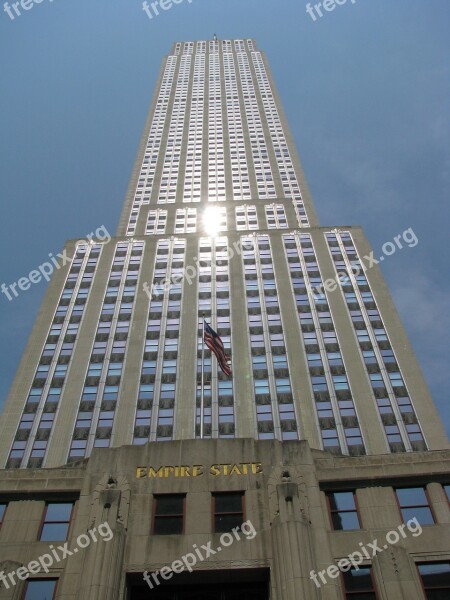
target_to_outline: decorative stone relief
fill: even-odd
[[[275,517],[279,516],[280,509],[279,506],[279,497],[278,486],[283,485],[290,486],[294,485],[296,488],[296,496],[298,496],[300,509],[302,517],[305,521],[310,522],[309,515],[309,509],[306,491],[306,485],[300,468],[295,466],[289,465],[289,467],[283,466],[274,468],[268,480],[269,507],[270,521],[272,523]]]
[[[115,476],[111,474],[105,474],[96,486],[92,495],[90,518],[90,527],[95,526],[99,514],[102,514],[104,508],[109,510],[113,503],[118,503],[116,520],[127,530],[131,490],[130,485],[125,476]],[[105,503],[103,507],[99,506],[101,502]]]

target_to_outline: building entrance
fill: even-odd
[[[264,569],[244,570],[224,571],[196,572],[189,574],[179,575],[177,581],[165,583],[152,589],[136,574],[132,575],[129,581],[129,589],[127,600],[236,600],[269,600],[269,584],[268,570]]]
[[[252,585],[246,584],[245,586],[241,585],[222,585],[210,586],[198,585],[182,586],[171,589],[168,588],[159,590],[147,588],[132,588],[131,593],[130,600],[235,600],[237,597],[240,600],[268,600],[269,596],[266,584],[260,584]]]

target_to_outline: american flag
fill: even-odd
[[[219,335],[204,321],[204,340],[208,348],[214,353],[216,357],[220,367],[223,373],[227,375],[231,375],[231,369],[229,363],[228,364],[229,359],[226,355],[224,346],[222,341]]]

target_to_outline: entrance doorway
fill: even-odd
[[[142,575],[134,574],[128,577],[128,593],[127,600],[258,600],[269,600],[269,569],[234,569],[227,570],[186,573],[178,575],[176,580],[167,582],[152,589],[144,581]]]

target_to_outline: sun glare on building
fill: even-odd
[[[224,211],[223,207],[213,206],[208,206],[203,213],[202,222],[203,220],[203,227],[206,234],[210,237],[216,237],[218,233],[222,230],[222,226]]]

